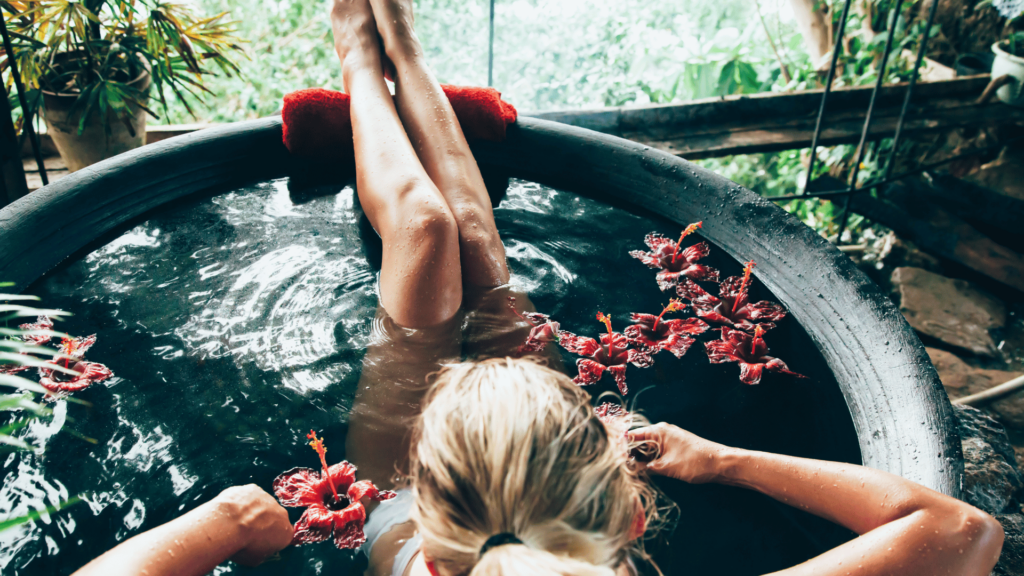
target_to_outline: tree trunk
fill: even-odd
[[[824,0],[790,0],[794,13],[797,25],[803,37],[805,46],[812,61],[818,69],[828,69],[829,63],[825,56],[829,54],[832,48],[832,35],[830,15]]]

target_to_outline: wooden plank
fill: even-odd
[[[904,183],[894,183],[886,190],[885,197],[896,199],[899,204],[874,198],[866,194],[857,194],[851,203],[853,211],[890,228],[901,237],[912,241],[923,250],[932,254],[955,261],[1015,289],[1024,292],[1024,256],[994,241],[960,218],[915,193],[909,185]]]
[[[617,135],[691,159],[775,151],[810,146],[822,90],[784,93],[768,93],[700,100],[683,104],[659,105],[576,111],[560,111],[524,114]],[[996,101],[980,104],[975,101],[989,81],[988,74],[945,81],[918,84],[903,128],[908,132],[1024,121],[1024,109],[1010,107]],[[839,88],[830,96],[821,137],[822,145],[856,142],[859,138],[871,93],[872,87]],[[890,136],[895,129],[906,89],[906,84],[893,84],[880,90],[870,134],[873,138]]]

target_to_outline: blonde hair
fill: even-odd
[[[634,545],[634,523],[640,510],[653,517],[655,492],[630,468],[624,442],[612,437],[594,414],[589,395],[562,374],[525,359],[506,358],[459,364],[441,370],[429,391],[414,433],[410,471],[415,494],[413,517],[424,539],[424,551],[443,575],[612,575]],[[480,557],[480,550],[490,536],[510,532],[524,543],[495,546]]]

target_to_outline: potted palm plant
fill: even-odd
[[[228,75],[238,70],[228,55],[241,50],[232,22],[225,21],[226,12],[210,17],[198,16],[190,6],[158,0],[21,0],[0,2],[11,30],[13,54],[4,54],[3,69],[9,69],[12,55],[29,96],[30,108],[40,105],[47,130],[71,172],[144,144],[146,113],[157,117],[149,103],[153,92],[166,111],[168,92],[192,112],[186,97],[200,98],[208,90],[202,84],[203,76],[211,73],[210,63]]]

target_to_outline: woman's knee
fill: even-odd
[[[418,241],[457,242],[459,234],[458,222],[440,194],[432,184],[413,183],[400,192],[396,202],[396,224],[403,233],[410,235]]]

